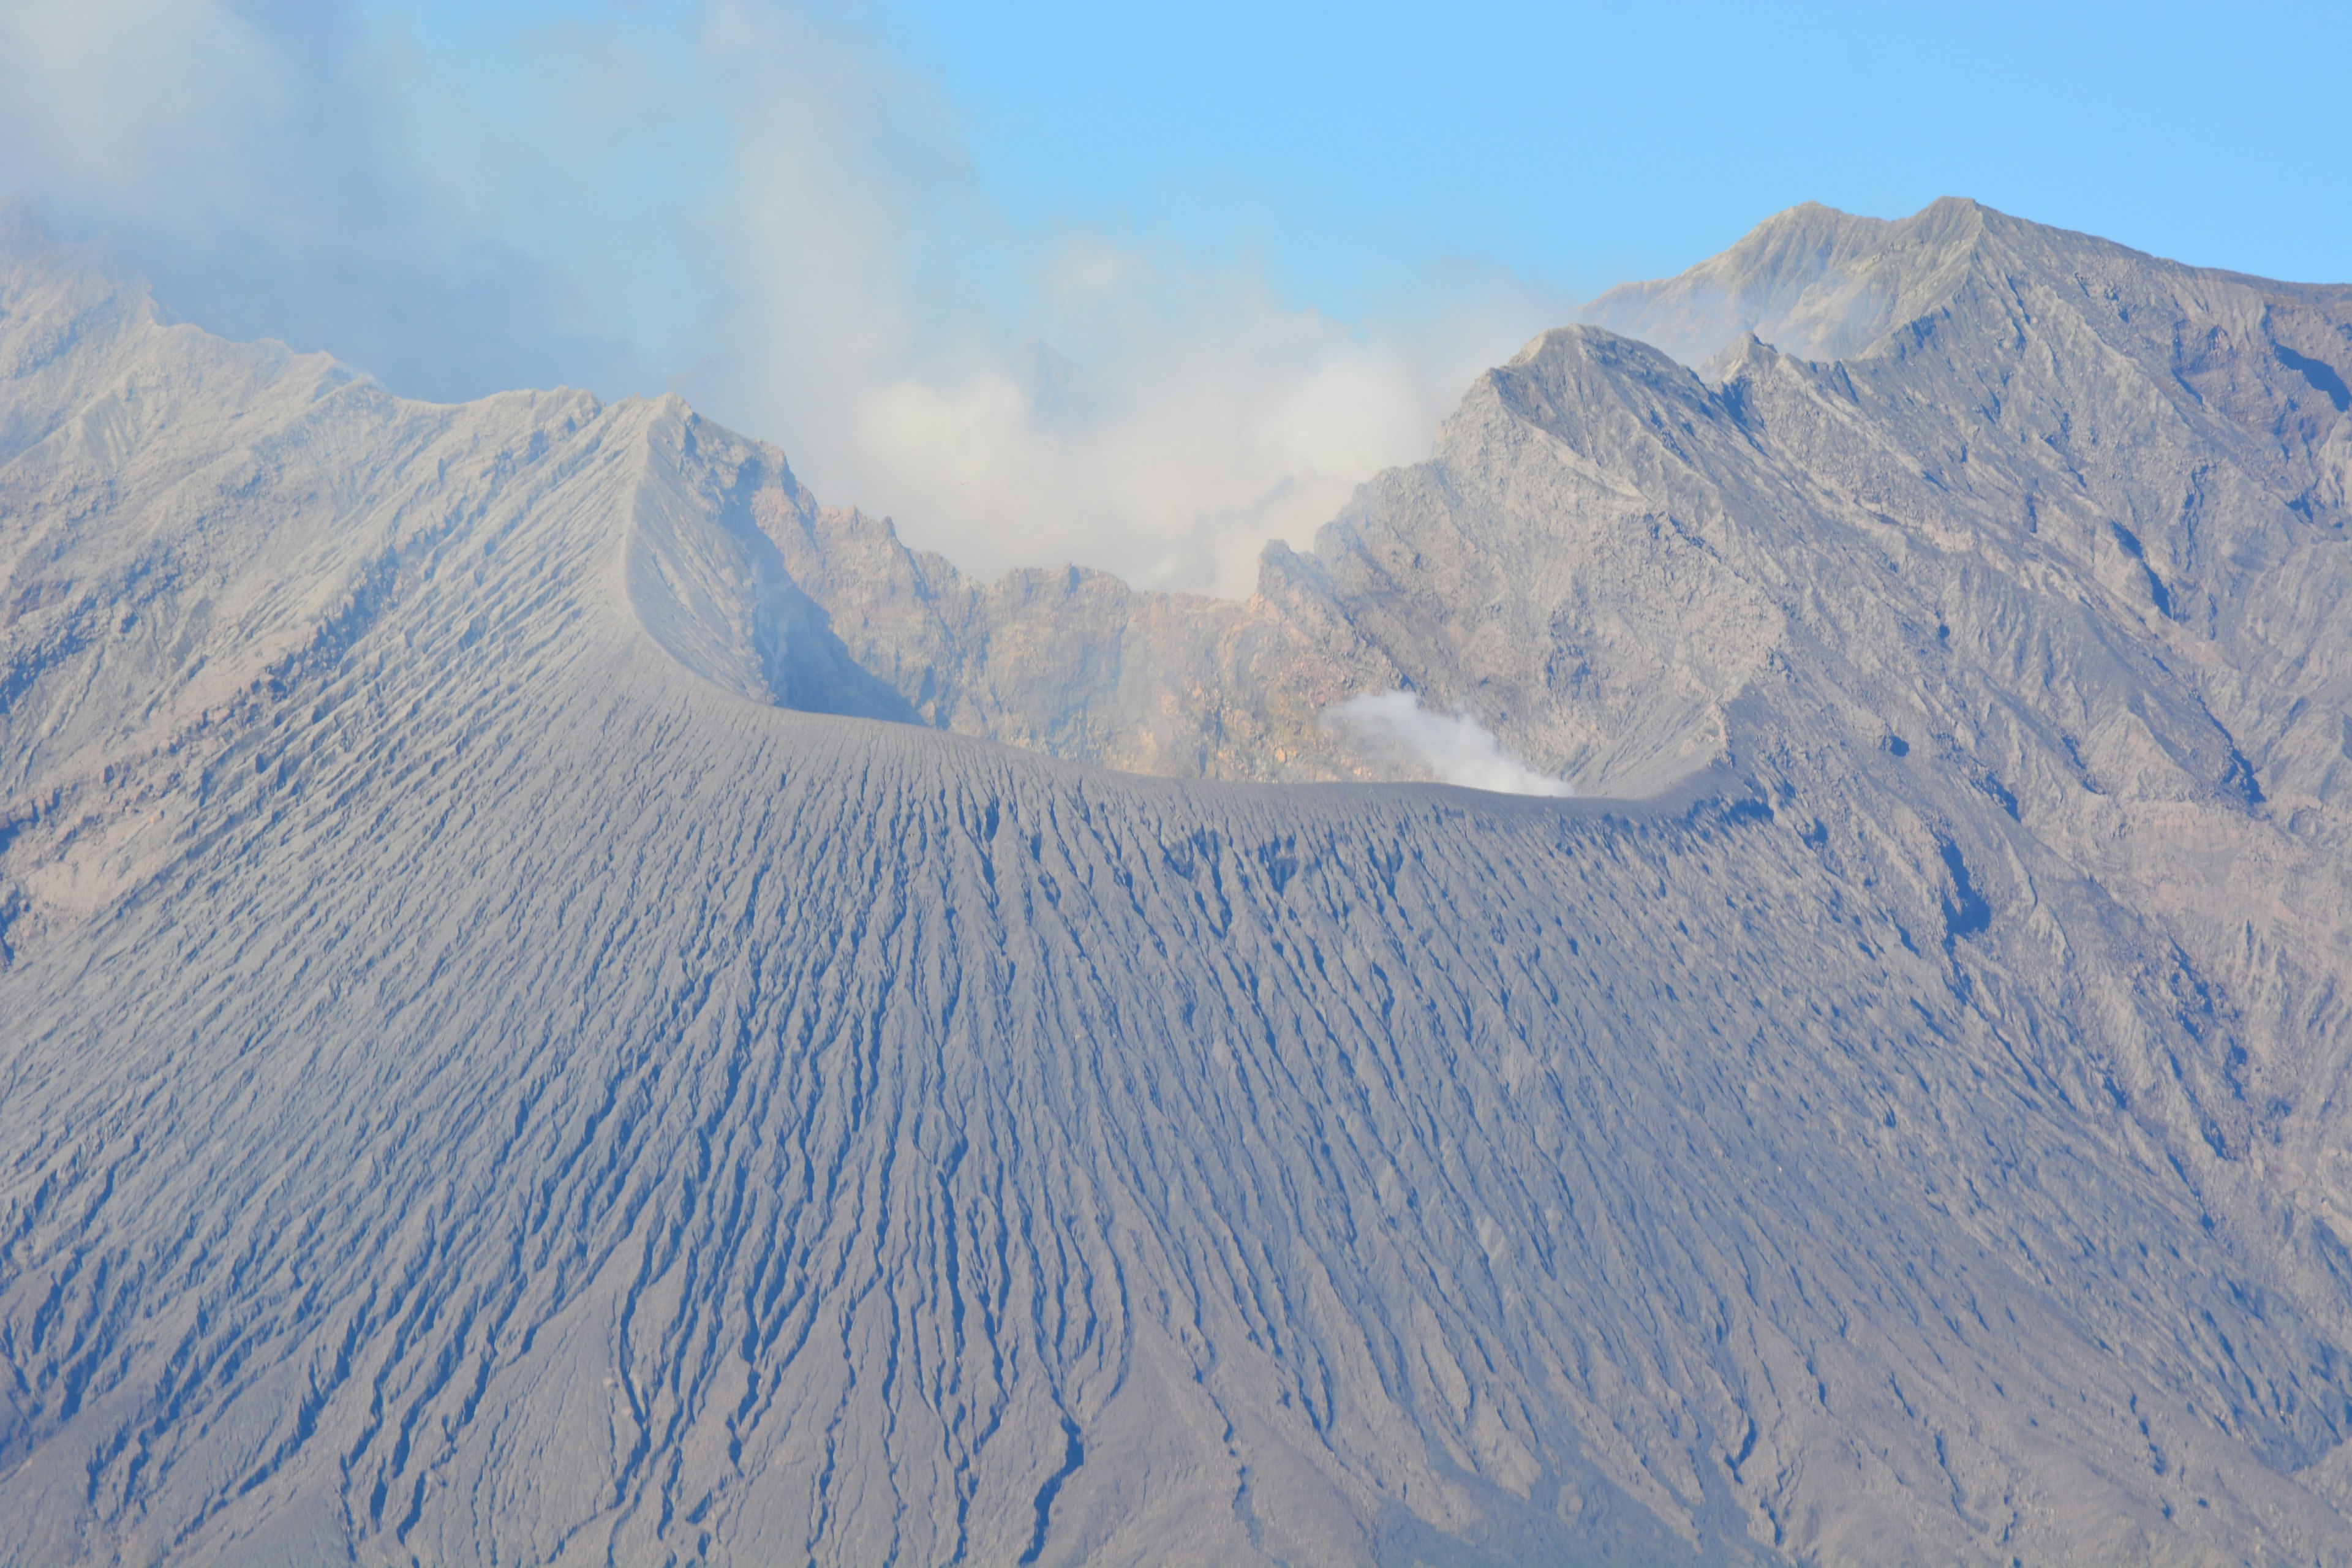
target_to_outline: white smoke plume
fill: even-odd
[[[1416,693],[1396,691],[1349,699],[1325,709],[1321,718],[1360,744],[1410,759],[1445,784],[1499,793],[1562,798],[1575,793],[1565,781],[1538,773],[1507,753],[1491,732],[1467,715],[1447,715],[1427,710]]]
[[[400,5],[313,0],[0,0],[0,190],[31,201],[58,237],[104,239],[153,280],[165,306],[211,330],[334,353],[402,394],[447,400],[562,381],[609,396],[673,387],[719,421],[779,444],[824,500],[895,516],[904,537],[981,574],[1076,561],[1150,586],[1245,594],[1269,537],[1302,544],[1378,469],[1426,456],[1433,429],[1477,371],[1567,315],[1567,302],[1493,267],[1440,268],[1401,305],[1350,322],[1282,299],[1255,259],[1200,254],[1160,234],[1010,219],[992,204],[944,89],[886,47],[856,11],[807,0],[708,0],[703,5],[583,6],[531,22],[484,6],[463,49],[408,26]]]

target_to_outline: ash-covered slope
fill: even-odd
[[[2352,1562],[2352,1273],[2345,1255],[2338,796],[2316,744],[2342,640],[2326,615],[2335,431],[2275,441],[2289,384],[2208,343],[2217,389],[2178,400],[2098,331],[2067,328],[2039,382],[1993,355],[2009,255],[2042,232],[1968,207],[1968,285],[1907,350],[1828,367],[1749,346],[1711,384],[1626,338],[1570,328],[1479,384],[1426,467],[1381,478],[1307,556],[1276,550],[1252,604],[1160,600],[1076,574],[972,584],[804,495],[776,456],[663,404],[524,394],[451,409],[398,402],[330,365],[163,324],[141,295],[20,238],[0,292],[0,646],[9,963],[0,993],[0,1562]],[[1312,720],[1332,697],[1402,684],[1494,725],[1527,755],[1593,782],[1681,780],[1641,801],[1519,801],[1412,784],[1245,785],[1124,776],[1055,757],[1157,752],[1166,773],[1362,771]],[[2213,498],[2175,537],[2116,504],[2167,495],[2178,458]],[[2011,421],[1934,466],[1929,433]],[[2095,524],[2133,531],[2140,578],[2112,565]]]

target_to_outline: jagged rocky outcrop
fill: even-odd
[[[1618,291],[1475,385],[1426,464],[1377,477],[1305,553],[1275,547],[1247,603],[1143,595],[1080,571],[976,583],[803,491],[778,454],[660,403],[520,393],[454,408],[404,403],[325,360],[210,340],[73,255],[11,237],[0,294],[0,1562],[2352,1562],[2352,1132],[2345,1122],[2347,633],[2336,610],[2352,447],[2352,293],[2200,272],[1951,201],[1893,225],[1801,207],[1683,278]],[[1338,700],[1401,688],[1478,721],[1587,797],[1519,800],[1416,784],[1318,719]]]

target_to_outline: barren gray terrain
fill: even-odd
[[[2200,271],[1951,200],[1895,224],[1799,207],[1680,278],[1618,289],[1473,385],[1427,463],[1375,477],[1307,552],[1272,545],[1247,602],[1142,594],[1076,568],[980,583],[803,489],[779,453],[660,402],[520,392],[455,407],[401,401],[331,362],[174,325],[138,285],[17,227],[0,248],[0,1563],[2352,1563],[2352,291]],[[1453,789],[1432,757],[1344,720],[1402,692],[1575,797]]]

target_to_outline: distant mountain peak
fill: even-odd
[[[1933,308],[1939,287],[1948,291],[1956,265],[1974,251],[1997,214],[1967,198],[1944,197],[1906,219],[1888,220],[1849,215],[1814,202],[1772,216],[1729,248],[1671,279],[1622,285],[1585,307],[1579,318],[1649,342],[1689,365],[1701,365],[1739,337],[1751,332],[1801,358],[1823,360],[1854,357],[1895,324],[1897,314]]]

